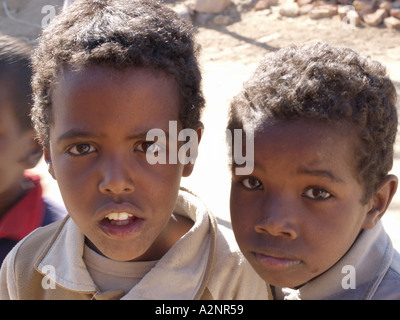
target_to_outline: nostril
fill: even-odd
[[[281,233],[282,235],[283,236],[290,238],[293,238],[293,233],[289,232],[283,232]]]
[[[99,185],[99,189],[102,193],[107,194],[113,194],[130,193],[134,191],[135,189],[134,185],[132,181],[127,179],[128,180],[122,181],[104,181]]]
[[[258,223],[254,226],[255,231],[260,234],[268,234],[274,236],[278,236],[287,238],[291,239],[295,239],[297,236],[297,232],[296,230],[297,228],[289,223],[273,221],[272,219],[264,219]]]

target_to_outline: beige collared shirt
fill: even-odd
[[[180,190],[175,213],[185,216],[194,221],[193,227],[144,275],[142,279],[127,292],[123,288],[104,292],[97,286],[88,269],[83,258],[85,237],[71,218],[67,218],[50,226],[38,229],[22,240],[10,253],[5,260],[0,273],[0,299],[109,299],[166,300],[219,299],[223,300],[242,299],[269,299],[269,288],[255,272],[241,254],[231,230],[219,225],[214,217],[198,198],[185,190]],[[55,284],[54,289],[43,288],[43,281]],[[50,265],[55,272],[46,273]]]

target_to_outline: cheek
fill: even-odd
[[[96,167],[88,165],[76,165],[68,159],[66,155],[59,155],[53,157],[51,164],[49,164],[49,171],[51,171],[53,178],[56,179],[64,203],[68,212],[75,220],[84,219],[92,212],[93,208],[90,208],[90,205],[93,200],[94,194],[99,193],[97,176],[94,171]]]
[[[302,234],[308,249],[309,257],[314,261],[314,265],[318,267],[320,270],[329,268],[344,256],[353,244],[360,232],[363,214],[363,210],[357,205],[348,203],[337,207],[331,212],[326,212],[326,216],[330,216],[330,219],[323,219],[317,220],[314,218],[313,228],[309,223],[307,227],[307,232]]]
[[[241,202],[239,198],[239,194],[236,187],[232,185],[230,193],[230,213],[232,225],[235,225],[240,223],[241,218],[240,213],[242,210]]]
[[[94,166],[77,166],[70,163],[72,162],[59,160],[54,162],[49,166],[51,166],[54,178],[56,179],[60,189],[61,193],[67,195],[73,195],[76,197],[74,201],[83,201],[86,194],[94,187],[98,188],[98,184],[94,185],[95,184],[94,180],[96,176],[94,172],[95,170]]]
[[[0,151],[1,149],[0,157],[1,165],[3,166],[8,165],[11,169],[12,165],[16,166],[18,162],[23,159],[25,150],[28,150],[28,147],[26,143],[23,139],[3,139],[2,140],[0,136]]]
[[[22,139],[2,139],[0,136],[0,192],[6,192],[8,189],[13,188],[18,185],[23,181],[23,175],[25,168],[24,164],[22,161],[26,155],[25,152],[27,148]]]
[[[184,165],[177,163],[179,164],[156,164],[154,165],[146,164],[145,170],[148,177],[147,180],[153,184],[157,189],[164,189],[164,191],[168,191],[172,188],[173,189],[179,189],[180,184],[182,176]]]
[[[164,211],[168,208],[172,212],[175,206],[180,186],[183,166],[178,164],[174,165],[166,164],[157,164],[153,165],[147,164],[141,168],[140,173],[133,178],[137,189],[132,194],[139,196],[143,199],[147,199],[148,206],[153,207],[153,211]]]
[[[257,219],[259,211],[256,205],[256,202],[248,200],[241,190],[237,187],[233,186],[231,189],[230,206],[230,211],[232,227],[236,237],[241,242],[246,240],[246,234],[252,232]]]

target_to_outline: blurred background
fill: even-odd
[[[165,3],[194,24],[197,30],[197,40],[202,45],[201,64],[203,75],[203,89],[208,104],[202,118],[206,129],[199,148],[199,155],[193,174],[188,178],[183,179],[182,184],[196,192],[217,216],[229,223],[229,208],[230,174],[227,167],[225,136],[226,114],[231,99],[240,89],[242,84],[252,72],[261,57],[287,45],[319,41],[328,42],[333,45],[342,45],[347,46],[386,65],[391,77],[400,93],[400,1],[368,0],[271,0],[181,0],[174,1],[166,0]],[[34,45],[41,30],[63,8],[64,0],[8,0],[0,2],[0,32],[24,39]],[[400,190],[383,219],[385,228],[391,236],[396,248],[400,251]],[[62,201],[56,183],[47,172],[46,164],[42,161],[33,171],[38,172],[42,177],[46,194],[57,200]],[[400,177],[400,142],[398,138],[395,150],[395,159],[392,172]]]

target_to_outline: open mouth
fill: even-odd
[[[111,212],[106,215],[98,224],[101,230],[109,236],[113,238],[124,239],[132,237],[136,233],[140,230],[143,224],[144,220],[133,215],[133,214],[125,212]]]
[[[118,213],[114,212],[114,213],[107,214],[103,220],[103,222],[108,223],[112,225],[119,226],[124,226],[129,224],[135,221],[137,218],[132,215],[134,214],[126,213],[127,212]]]

